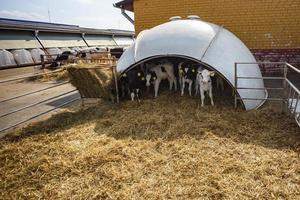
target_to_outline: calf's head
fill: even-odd
[[[192,80],[196,79],[197,73],[197,68],[193,66],[191,67],[185,67],[183,70],[182,74],[185,79],[189,79]]]
[[[200,82],[203,84],[207,84],[211,82],[211,76],[212,78],[215,74],[215,72],[213,71],[209,71],[205,69],[201,71],[198,71],[198,74],[200,78]]]
[[[146,86],[149,87],[153,81],[154,82],[157,78],[156,73],[152,71],[151,71],[147,73],[146,78]]]

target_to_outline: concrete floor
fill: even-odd
[[[52,109],[66,102],[76,98],[80,97],[77,91],[71,93],[49,101],[37,106],[0,118],[0,130],[32,117],[47,110]],[[68,84],[57,87],[24,97],[17,99],[5,102],[0,104],[0,116],[9,112],[56,96],[75,89],[71,84]],[[59,84],[54,81],[43,82],[37,81],[34,82],[30,81],[19,81],[17,82],[12,82],[0,84],[0,101],[9,98],[22,94],[38,90]],[[6,70],[0,71],[0,81],[29,75],[36,73],[40,71],[31,67],[27,68]],[[61,108],[50,114],[45,115],[18,126],[21,127],[31,122],[40,120],[46,117],[50,116],[54,113],[61,111]],[[0,133],[0,137],[4,135],[8,131]]]

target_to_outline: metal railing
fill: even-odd
[[[77,97],[65,102],[63,102],[59,105],[55,106],[55,107],[37,114],[26,119],[0,129],[0,133],[9,130],[18,126],[41,116],[49,113],[60,108],[68,105],[76,101],[81,99],[83,105],[83,100],[88,97],[82,95],[81,91],[75,89],[71,89],[55,96],[27,105],[17,109],[12,110],[6,113],[0,114],[0,119],[20,112],[46,103],[64,96],[69,95],[78,91],[81,97]],[[107,68],[111,69],[116,91],[116,102],[119,103],[118,84],[117,74],[116,67],[116,59],[113,57],[109,58],[79,60],[84,63],[93,63],[92,67],[86,67],[85,69],[89,70],[103,68]],[[60,87],[66,85],[70,83],[70,81],[65,81],[48,87],[28,92],[4,99],[0,101],[0,106],[4,103],[16,100],[32,95],[37,94],[42,92]],[[23,76],[10,79],[2,80],[0,81],[0,85],[3,84],[15,82],[25,80],[29,78],[33,78],[53,74],[65,71],[65,67],[57,70],[49,72],[40,73],[32,75]],[[0,137],[4,136],[3,133]]]
[[[94,61],[98,61],[106,59],[111,59],[109,60],[113,59],[109,57],[111,57],[111,53],[109,52],[82,52],[87,54],[89,55],[85,58],[83,58],[77,55],[72,55],[74,56],[73,60],[62,60],[61,63],[62,65],[67,64],[73,63],[77,63],[80,61],[87,60]],[[46,68],[47,63],[48,64],[51,64],[56,61],[56,57],[63,54],[44,54],[46,55],[41,55],[41,63],[42,69]]]
[[[299,101],[300,97],[300,90],[293,84],[291,80],[289,80],[287,76],[288,72],[288,70],[290,70],[300,75],[300,70],[291,65],[287,63],[286,63],[284,71],[286,77],[285,80],[285,97],[284,102],[286,106],[287,111],[289,111],[290,115],[295,118],[296,121],[299,126],[300,126],[300,105]]]
[[[26,119],[8,126],[1,129],[0,128],[0,132],[3,132],[16,127],[24,123],[32,120],[36,118],[51,112],[62,107],[70,104],[80,99],[78,97],[63,103],[54,107],[54,108],[44,111],[43,112],[30,117]],[[41,105],[52,100],[54,100],[67,95],[73,93],[78,90],[71,89],[73,90],[71,90],[63,93],[47,99],[31,104],[25,106],[21,108],[16,109],[0,115],[0,118],[2,118],[22,111],[36,106]],[[61,83],[41,89],[25,93],[1,100],[0,103],[1,104],[15,100],[35,94],[39,93],[55,88],[63,86],[69,83],[69,81],[66,81]],[[22,80],[27,80],[25,79],[37,77],[45,75],[53,74],[64,71],[63,69],[62,69],[54,71],[36,74],[34,75],[24,76],[6,80],[0,81],[0,84],[15,82]]]
[[[300,70],[288,63],[284,62],[248,62],[250,63],[244,62],[237,62],[234,66],[234,89],[235,93],[234,98],[234,105],[236,109],[238,105],[238,100],[246,100],[277,101],[282,102],[282,110],[286,113],[294,117],[298,125],[300,126],[300,105],[299,101],[300,97],[300,91],[293,82],[289,79],[288,74],[290,72],[295,72],[300,78]],[[238,66],[243,65],[254,65],[252,64],[277,65],[281,65],[282,67],[283,75],[276,77],[267,76],[257,77],[246,77],[238,76]],[[240,87],[238,85],[238,80],[245,79],[251,80],[249,79],[266,80],[276,80],[282,82],[283,87],[266,87],[262,88]],[[238,90],[263,90],[267,91],[270,90],[274,90],[281,91],[281,97],[275,98],[270,97],[262,98],[243,98],[238,95]]]

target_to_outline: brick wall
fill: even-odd
[[[221,25],[228,29],[242,39],[249,48],[254,49],[270,49],[293,48],[300,48],[300,0],[134,0],[135,18],[135,26],[137,35],[142,30],[147,29],[168,21],[170,17],[178,15],[184,17],[194,14],[200,16],[202,20]]]
[[[238,36],[252,51],[258,60],[286,61],[300,64],[299,52],[300,46],[300,0],[134,0],[135,20],[135,24],[136,34],[145,29],[148,29],[163,23],[168,22],[170,17],[175,16],[180,16],[185,18],[189,15],[196,15],[200,16],[202,20],[214,23],[223,26]]]

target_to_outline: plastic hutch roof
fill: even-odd
[[[199,19],[185,19],[173,18],[173,20],[140,33],[135,41],[124,53],[118,62],[117,69],[119,73],[126,71],[142,62],[156,57],[167,56],[175,56],[188,58],[202,63],[211,69],[216,71],[232,85],[234,85],[234,62],[257,62],[250,51],[241,40],[232,33],[220,26],[202,21]],[[238,67],[238,76],[249,77],[262,77],[261,72],[258,65],[254,64],[242,65]],[[264,88],[264,84],[262,80],[256,79],[240,79],[238,82],[238,87],[249,88]],[[244,90],[238,90],[239,95],[244,98],[266,98],[267,94],[264,90]],[[257,100],[242,100],[246,110],[258,108],[265,101]]]

